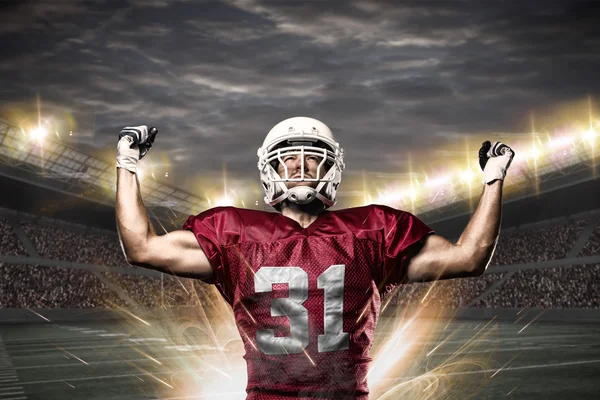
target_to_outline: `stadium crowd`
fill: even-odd
[[[23,245],[15,233],[14,230],[9,221],[4,218],[0,217],[0,239],[1,237],[0,246],[0,254],[4,255],[19,256],[26,256],[27,253]]]
[[[128,275],[113,273],[104,273],[105,278],[133,300],[134,304],[149,308],[165,306],[192,305],[196,305],[200,303],[200,299],[207,294],[207,285],[199,281],[171,276],[165,274],[162,278],[133,275]]]
[[[78,269],[29,265],[0,264],[0,308],[105,308],[140,307],[153,308],[165,306],[172,306],[206,304],[206,298],[212,303],[215,299],[212,287],[201,282],[165,275],[163,280],[159,277],[138,276],[113,273],[92,272]]]
[[[600,308],[600,264],[592,265],[569,266],[557,268],[535,269],[517,271],[507,279],[505,283],[475,304],[476,307],[508,308]]]
[[[0,263],[0,308],[115,308],[133,306],[141,306],[150,308],[213,303],[220,301],[213,286],[187,279],[180,279],[163,274],[163,278],[128,274],[129,270],[119,273],[41,266]],[[481,277],[402,285],[391,289],[384,300],[384,304],[395,306],[422,305],[451,308],[473,305],[477,307],[509,307],[600,308],[600,265],[583,265],[558,268],[522,270],[508,275],[504,273],[488,273]],[[130,268],[124,258],[116,235],[106,234],[21,222],[23,229],[42,258],[82,263]],[[586,221],[571,221],[543,227],[510,231],[501,237],[491,265],[506,265],[564,258],[575,243],[586,225]],[[26,257],[27,253],[8,220],[0,218],[0,254]],[[600,254],[600,227],[599,223],[580,255]],[[487,293],[495,282],[499,285]]]
[[[579,255],[584,256],[600,255],[600,222],[598,222],[590,238],[586,243],[585,247],[582,250]]]
[[[586,221],[572,221],[565,223],[557,223],[545,227],[523,230],[516,230],[500,236],[498,243],[491,265],[509,265],[543,261],[564,258],[576,242],[587,223]]]
[[[29,223],[22,223],[22,227],[33,243],[36,249],[42,258],[57,260],[91,264],[114,266],[128,266],[116,235],[106,235],[89,232],[83,232],[42,225],[36,225]]]
[[[447,280],[425,283],[415,283],[408,285],[398,285],[391,294],[392,296],[391,305],[403,307],[418,305],[441,308],[456,308],[468,306],[474,299],[480,295],[492,284],[502,278],[504,274],[500,273],[496,274],[486,274],[480,277]]]
[[[0,263],[0,308],[93,308],[100,307],[113,308],[127,305],[124,301],[112,292],[91,272],[76,269],[53,267],[44,267],[32,265],[13,265]]]

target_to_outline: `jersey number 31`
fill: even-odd
[[[288,284],[290,295],[286,298],[271,299],[271,317],[288,316],[290,323],[290,337],[275,337],[273,329],[263,329],[257,331],[257,341],[258,347],[263,353],[269,355],[298,354],[309,345],[309,324],[308,311],[302,304],[308,299],[308,273],[299,267],[261,267],[254,276],[255,292],[260,293],[271,292],[273,284]],[[349,348],[349,334],[343,332],[343,306],[345,265],[332,265],[317,278],[317,287],[324,290],[324,334],[318,336],[318,353],[345,350]]]

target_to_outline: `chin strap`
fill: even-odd
[[[328,207],[334,206],[335,202],[329,199],[320,193],[324,186],[330,182],[320,181],[316,188],[305,186],[298,186],[288,189],[284,182],[276,182],[283,193],[269,203],[270,206],[274,206],[286,199],[296,204],[307,204],[317,199],[319,200]],[[333,166],[323,178],[324,179],[328,179],[334,175]]]
[[[291,189],[286,189],[286,191],[278,197],[270,202],[269,203],[270,206],[274,206],[286,199],[294,203],[304,205],[302,204],[307,204],[317,199],[319,200],[328,207],[334,206],[335,202],[322,195],[318,190],[324,186],[324,181],[315,189],[310,187],[304,186],[298,186]]]
[[[269,205],[274,206],[287,199],[293,203],[302,205],[310,203],[316,199],[320,200],[323,204],[329,207],[333,206],[335,203],[320,193],[315,189],[310,187],[304,186],[298,186],[288,190],[284,193],[269,203]]]

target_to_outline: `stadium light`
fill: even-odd
[[[431,179],[427,179],[424,184],[426,187],[430,187],[432,188],[441,186],[446,185],[451,183],[451,176],[442,176],[437,178]]]
[[[533,146],[528,149],[530,150],[526,150],[520,155],[518,151],[517,154],[528,160],[532,159],[536,161],[539,159],[542,154],[542,152],[538,147],[534,146]]]
[[[385,192],[380,194],[377,200],[377,203],[386,204],[391,204],[399,202],[403,200],[405,196],[405,194],[399,191],[395,191],[391,192]]]
[[[548,142],[548,146],[552,148],[558,148],[565,147],[573,144],[573,137],[569,136],[563,136],[561,137],[553,138],[549,138]]]
[[[407,192],[407,194],[413,202],[414,201],[418,198],[417,197],[418,193],[416,189],[414,187],[410,187]]]
[[[464,182],[468,184],[472,183],[473,179],[474,181],[475,176],[472,170],[471,169],[467,169],[460,172],[460,179]]]
[[[33,139],[38,140],[42,140],[47,134],[48,133],[46,129],[40,125],[40,126],[37,127],[30,131],[30,137]]]
[[[218,207],[221,206],[232,206],[234,205],[234,201],[233,200],[230,196],[226,195],[222,197],[215,200],[214,205]]]
[[[584,141],[585,141],[593,145],[595,141],[596,135],[597,137],[597,132],[592,128],[589,129],[584,131],[582,135]]]

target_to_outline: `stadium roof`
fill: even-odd
[[[29,133],[12,125],[0,120],[0,161],[6,166],[12,167],[2,169],[0,173],[7,176],[39,185],[51,185],[55,189],[74,194],[84,194],[91,200],[106,204],[114,204],[116,185],[116,168],[114,164],[110,164],[62,144],[49,138],[44,138],[43,144]],[[208,203],[197,196],[177,188],[148,179],[140,186],[145,204],[154,208],[162,208],[187,213],[191,210],[202,210],[208,207]]]
[[[83,195],[90,200],[109,205],[114,205],[116,182],[115,166],[71,148],[50,137],[38,141],[35,135],[40,132],[27,132],[0,119],[0,174],[41,186],[71,194]],[[563,186],[596,178],[595,160],[600,142],[594,129],[590,127],[590,132],[558,138],[550,138],[546,145],[535,146],[526,154],[518,149],[504,191],[506,199],[534,195]],[[399,192],[381,191],[378,199],[369,198],[363,201],[396,206],[420,216],[425,221],[433,222],[472,211],[472,200],[480,195],[479,172],[476,165],[471,170],[449,171],[445,178],[418,181],[410,177],[411,187]],[[151,179],[145,179],[141,188],[144,201],[152,216],[166,221],[176,217],[176,212],[187,214],[192,210],[198,212],[211,207],[210,203],[199,196]],[[378,179],[377,174],[369,174],[371,187],[395,179],[387,175]],[[363,198],[364,190],[339,191],[343,206],[343,197]],[[245,203],[254,204],[253,200]]]

